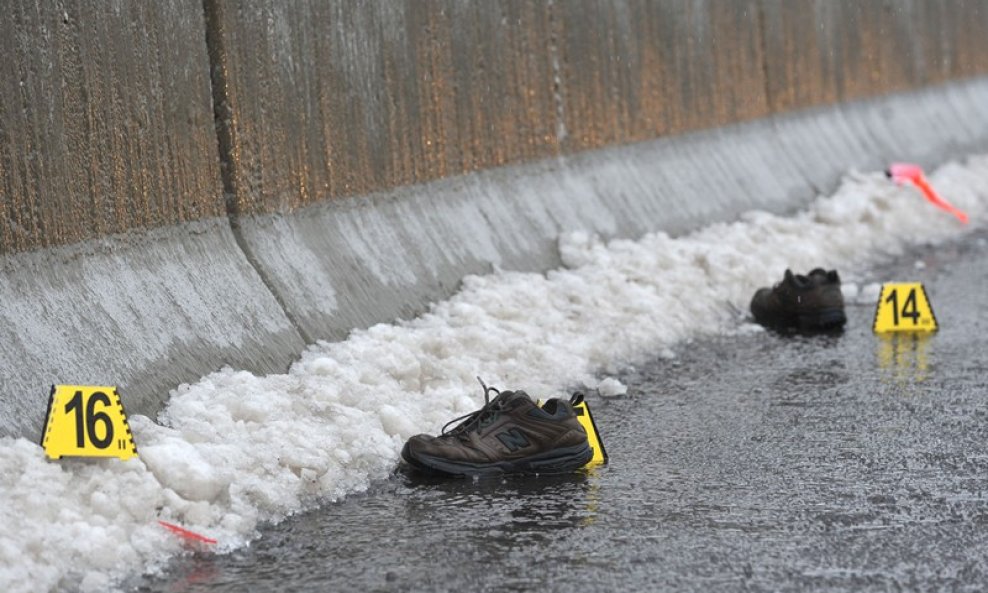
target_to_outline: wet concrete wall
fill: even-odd
[[[70,3],[19,0],[6,3],[0,27],[0,183],[0,253],[75,243],[137,228],[151,228],[225,215],[220,186],[207,57],[204,46],[204,20],[197,0],[167,0],[160,2]]]
[[[988,147],[988,89],[988,6],[981,1],[688,1],[398,2],[233,0],[120,2],[98,5],[14,0],[0,27],[0,205],[0,434],[39,434],[49,383],[117,383],[130,412],[154,413],[174,387],[226,364],[259,372],[283,371],[308,341],[343,338],[351,328],[416,315],[431,301],[451,294],[464,274],[504,267],[539,271],[558,264],[554,241],[562,231],[587,228],[607,236],[634,236],[653,230],[680,232],[754,208],[789,210],[832,188],[847,168],[878,168],[891,159],[913,159],[929,165]]]
[[[751,2],[448,2],[328,3],[313,1],[284,6],[276,2],[218,3],[218,42],[224,47],[225,103],[239,118],[229,118],[234,157],[233,187],[242,212],[265,213],[285,211],[333,197],[357,195],[508,164],[748,120],[769,114],[758,4]]]
[[[988,40],[984,37],[988,23],[988,5],[980,0],[963,0],[943,2],[921,0],[849,2],[820,0],[801,2],[781,0],[764,0],[758,4],[763,24],[767,94],[772,112],[781,112],[813,105],[834,103],[985,74],[988,70]]]
[[[215,45],[221,46],[222,84],[232,142],[233,186],[241,213],[285,212],[330,198],[368,193],[508,164],[712,128],[799,109],[855,100],[988,73],[988,5],[979,0],[944,3],[938,0],[695,1],[571,0],[563,2],[457,1],[367,3],[306,1],[289,4],[258,0],[236,3],[216,0]]]

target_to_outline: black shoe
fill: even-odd
[[[827,271],[817,268],[805,276],[794,274],[787,268],[783,281],[771,288],[761,288],[755,294],[751,302],[750,308],[756,322],[765,326],[777,328],[797,328],[801,330],[827,330],[842,328],[846,322],[843,298],[838,274],[835,270]]]
[[[485,407],[448,423],[440,436],[417,435],[408,440],[400,455],[408,466],[423,472],[451,475],[478,475],[507,473],[552,474],[573,471],[588,463],[594,453],[570,403],[559,399],[550,399],[541,408],[523,391],[499,391],[485,386]],[[459,420],[463,421],[449,431],[445,428]],[[490,392],[498,394],[490,400]]]

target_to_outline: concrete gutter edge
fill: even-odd
[[[171,390],[226,365],[262,373],[283,372],[305,345],[237,245],[226,218],[217,218],[143,232],[134,232],[64,247],[0,257],[0,302],[0,368],[4,369],[0,390],[0,436],[23,436],[36,441],[40,437],[51,384],[116,385],[128,414],[155,415],[169,398]]]

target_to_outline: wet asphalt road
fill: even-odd
[[[630,394],[615,400],[589,399],[612,461],[587,475],[491,480],[422,481],[397,475],[366,493],[271,526],[252,547],[224,556],[182,558],[172,563],[166,577],[137,582],[136,590],[148,592],[285,591],[980,591],[988,587],[988,302],[988,242],[983,234],[933,251],[920,249],[873,272],[872,281],[924,281],[941,328],[934,336],[881,338],[871,333],[874,305],[848,307],[848,329],[832,336],[787,336],[771,333],[704,339],[679,347],[674,360],[656,360],[622,376]]]

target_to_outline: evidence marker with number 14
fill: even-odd
[[[115,387],[101,386],[52,385],[41,444],[49,458],[58,459],[64,456],[89,457],[115,457],[125,460],[138,455],[119,395]]]
[[[889,283],[883,285],[876,308],[873,332],[879,333],[905,331],[910,332],[929,332],[938,330],[938,325],[924,287],[921,283]]]

